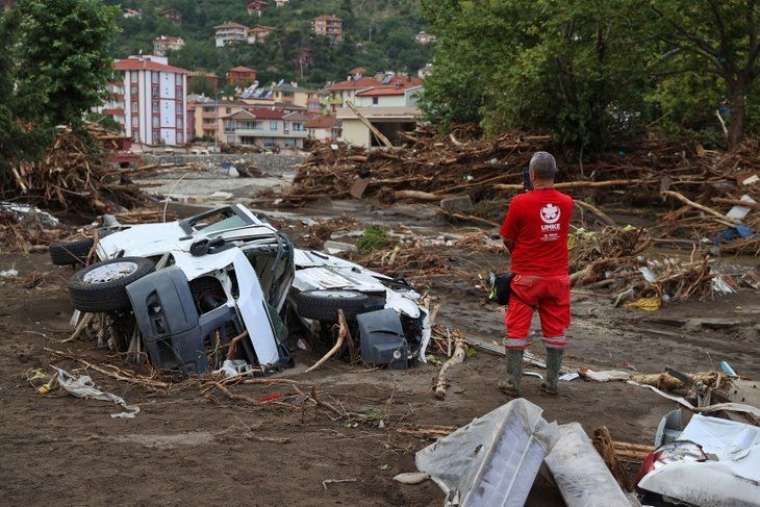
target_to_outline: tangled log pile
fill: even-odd
[[[384,194],[386,199],[392,200],[394,191],[412,190],[432,193],[436,196],[465,191],[476,192],[487,185],[522,180],[522,167],[527,165],[533,152],[551,140],[550,136],[530,136],[517,133],[506,133],[491,141],[476,141],[464,143],[452,136],[437,140],[435,130],[419,127],[413,134],[407,133],[408,146],[401,148],[375,149],[369,150],[340,144],[337,150],[325,144],[316,147],[309,158],[300,168],[294,182],[294,190],[286,199],[293,204],[323,196],[348,197],[357,180],[364,179],[369,183],[364,195]]]
[[[760,141],[751,139],[731,153],[713,151],[685,143],[666,143],[651,138],[620,148],[589,161],[560,162],[561,172],[557,187],[569,192],[578,200],[592,198],[599,212],[612,205],[617,212],[638,212],[640,207],[650,207],[660,214],[655,237],[685,239],[701,242],[705,238],[717,245],[723,254],[760,254]],[[343,145],[318,145],[299,170],[292,190],[283,200],[284,205],[299,205],[319,197],[341,198],[374,196],[387,203],[402,200],[435,202],[450,195],[467,194],[476,202],[487,199],[507,197],[523,190],[522,173],[534,151],[551,149],[551,137],[533,136],[511,131],[491,140],[476,139],[468,141],[459,140],[460,130],[449,136],[440,136],[430,127],[419,127],[413,132],[405,133],[406,146],[395,148],[373,148],[369,150]],[[740,218],[728,212],[735,206],[742,206],[750,212]],[[604,222],[611,222],[605,213]]]
[[[139,188],[107,165],[99,137],[107,136],[96,130],[89,136],[75,132],[68,128],[60,128],[53,142],[37,162],[23,162],[12,169],[12,176],[0,183],[0,195],[7,200],[22,200],[47,209],[74,212],[87,215],[115,212],[145,204],[149,199]]]
[[[61,240],[67,232],[61,227],[50,227],[37,220],[28,220],[22,223],[17,216],[3,209],[0,209],[0,253],[22,253],[26,254],[36,251],[44,251],[50,243]]]

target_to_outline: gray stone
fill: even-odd
[[[448,197],[440,200],[440,207],[445,210],[451,212],[460,212],[469,213],[473,211],[474,207],[473,203],[469,195],[464,195],[460,196]]]

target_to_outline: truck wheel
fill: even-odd
[[[99,313],[131,308],[130,301],[126,289],[129,284],[152,272],[155,266],[151,260],[140,257],[123,257],[102,262],[92,265],[79,271],[72,276],[68,286],[70,295],[74,308],[84,312]]]
[[[69,265],[84,264],[85,261],[93,245],[93,239],[82,239],[82,240],[60,243],[50,245],[49,252],[51,260],[54,265]]]
[[[352,319],[358,314],[385,307],[385,297],[374,297],[355,291],[330,289],[332,290],[314,290],[299,293],[295,298],[297,309],[297,314],[302,317],[322,321],[334,322],[338,320],[337,310],[342,309],[347,319]]]

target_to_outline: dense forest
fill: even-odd
[[[132,54],[152,52],[152,39],[159,35],[181,36],[185,42],[184,48],[169,55],[170,63],[193,70],[202,69],[214,72],[221,76],[231,67],[241,65],[255,68],[262,83],[284,79],[318,87],[329,81],[344,79],[350,69],[360,66],[373,71],[387,70],[415,72],[431,60],[433,48],[416,44],[415,35],[426,28],[419,0],[290,0],[288,4],[279,8],[270,0],[261,17],[247,14],[246,0],[121,0],[105,2],[123,8],[141,9],[142,17],[119,18],[121,30],[114,47],[114,56],[123,57]],[[265,43],[251,45],[245,44],[216,49],[214,42],[214,27],[226,21],[234,21],[249,26],[260,24],[276,28]],[[322,14],[333,14],[343,19],[344,37],[343,42],[333,43],[328,37],[316,36],[312,31],[312,20]],[[175,9],[183,16],[180,24],[161,15],[167,9]]]

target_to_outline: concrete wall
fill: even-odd
[[[369,147],[371,144],[371,132],[359,119],[344,119],[342,122],[342,140],[351,145],[358,146]]]
[[[407,105],[404,95],[400,95],[396,96],[382,96],[378,97],[378,104],[373,104],[373,97],[366,97],[356,96],[354,100],[354,105],[358,107],[403,107]]]

